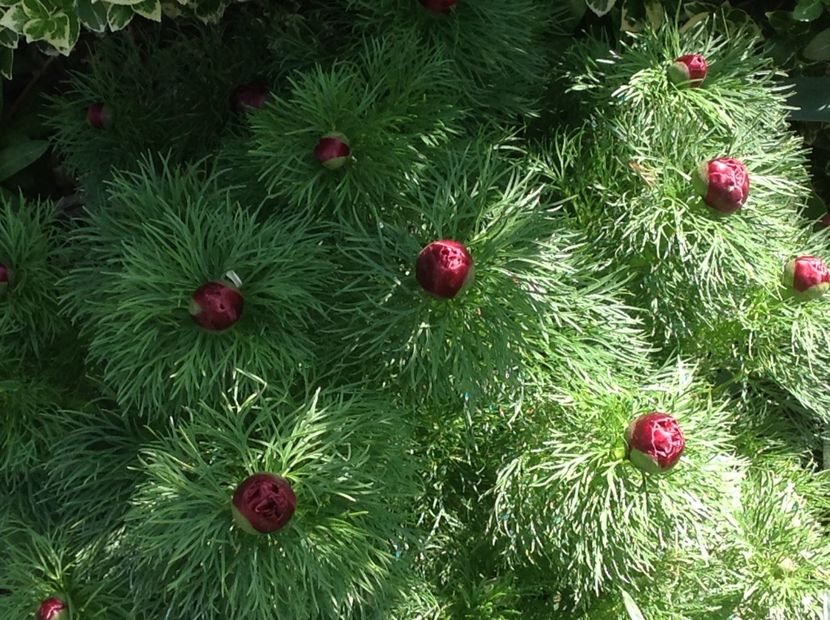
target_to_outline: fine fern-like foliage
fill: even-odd
[[[142,445],[152,437],[140,421],[123,413],[109,410],[97,403],[76,411],[61,409],[44,416],[43,423],[57,432],[50,442],[49,455],[43,458],[42,466],[46,475],[42,485],[33,495],[45,512],[53,512],[60,517],[63,530],[71,533],[74,540],[89,543],[108,538],[119,539],[124,517],[129,507],[128,501],[139,478],[137,471],[138,453]],[[106,495],[102,498],[102,490],[106,490]]]
[[[0,262],[13,268],[0,311],[0,619],[32,617],[41,599],[62,596],[73,620],[449,620],[615,620],[642,616],[652,620],[817,620],[830,576],[830,482],[818,469],[830,407],[827,299],[798,302],[781,285],[784,263],[801,254],[830,258],[829,232],[802,218],[809,195],[805,147],[787,126],[787,90],[751,29],[731,24],[727,14],[623,34],[618,44],[588,31],[552,41],[567,2],[458,0],[444,13],[438,0],[289,1],[235,7],[219,27],[151,24],[97,44],[50,105],[56,150],[79,180],[80,217],[59,219],[50,205],[13,201],[0,204]],[[296,493],[297,507],[286,526],[268,535],[249,535],[230,506],[239,483],[259,471],[283,475]],[[625,429],[635,417],[658,409],[675,416],[686,438],[685,452],[670,472],[645,476],[626,458]],[[429,297],[413,273],[422,247],[448,238],[465,244],[475,262],[475,278],[452,300]],[[741,158],[751,174],[748,203],[728,218],[715,217],[692,188],[697,164],[720,155]],[[202,283],[232,281],[245,300],[240,319],[223,332],[200,327],[189,314],[191,297]],[[705,54],[711,70],[699,89],[675,85],[665,74],[675,56]],[[343,133],[352,153],[341,169],[326,169],[315,155],[316,141],[328,133]],[[235,87],[253,81],[267,87],[264,106],[235,112],[229,98]],[[97,130],[82,119],[91,103],[106,103],[112,122]]]
[[[0,262],[9,271],[9,282],[0,295],[0,343],[12,350],[15,357],[36,358],[58,335],[67,330],[67,323],[59,314],[57,283],[66,267],[62,257],[60,238],[62,234],[53,205],[24,201],[12,201],[5,197],[0,197]]]
[[[5,618],[33,617],[41,601],[56,596],[70,605],[75,616],[97,620],[115,617],[126,617],[131,612],[122,605],[124,591],[117,588],[114,582],[107,581],[109,587],[103,588],[100,580],[104,575],[97,563],[100,557],[95,546],[77,546],[70,536],[61,529],[59,520],[51,521],[42,517],[35,520],[32,513],[26,521],[17,516],[0,518],[0,539],[7,542],[3,562],[0,566],[0,588],[6,591],[0,597],[0,615]]]
[[[823,303],[800,305],[787,296],[780,283],[785,262],[798,254],[827,255],[826,237],[814,238],[801,214],[809,194],[803,144],[786,129],[785,93],[774,87],[777,76],[762,56],[750,53],[759,43],[741,29],[733,34],[747,46],[740,49],[716,31],[720,23],[711,20],[681,34],[673,24],[635,37],[618,56],[600,61],[585,59],[579,74],[572,77],[577,93],[598,107],[582,129],[559,141],[562,149],[578,152],[572,164],[550,155],[541,157],[541,166],[559,189],[577,194],[570,213],[597,243],[596,249],[634,276],[629,287],[645,311],[652,336],[669,351],[676,346],[689,355],[700,356],[714,373],[723,371],[764,381],[772,379],[821,419],[827,419],[826,378],[820,371],[827,332],[815,318]],[[691,176],[699,163],[721,156],[739,157],[748,167],[750,178],[749,200],[739,212],[725,219],[713,216],[692,188]],[[699,89],[679,89],[668,81],[665,68],[682,49],[702,50],[709,55],[713,72]],[[590,46],[572,53],[587,53]]]
[[[265,386],[260,393],[233,392],[220,409],[205,405],[191,410],[192,419],[164,430],[141,450],[141,481],[133,498],[124,545],[134,564],[129,568],[135,606],[159,618],[182,609],[200,609],[200,618],[263,618],[276,616],[293,618],[346,617],[372,612],[389,588],[391,593],[406,582],[402,561],[396,560],[391,541],[400,538],[403,501],[414,492],[411,462],[406,458],[407,429],[406,412],[383,400],[329,391],[310,392],[304,403],[289,399]],[[232,525],[231,497],[237,484],[255,472],[273,472],[290,480],[297,497],[297,511],[284,529],[266,536],[253,536]]]
[[[822,612],[830,562],[830,541],[820,523],[821,509],[826,510],[827,476],[807,473],[799,465],[780,459],[762,459],[761,467],[751,469],[736,483],[740,493],[740,501],[730,519],[718,524],[722,531],[719,545],[694,563],[677,556],[668,556],[660,567],[660,580],[643,581],[641,590],[631,594],[646,619],[673,620],[681,617],[696,620],[739,618],[768,618],[778,620],[794,618],[819,618]],[[587,612],[584,618],[625,616],[624,605],[618,591],[611,594]]]
[[[653,574],[663,555],[688,550],[691,542],[713,538],[707,524],[724,519],[732,502],[728,488],[739,469],[739,461],[730,454],[730,414],[722,404],[715,403],[689,367],[681,363],[652,375],[647,383],[616,384],[607,377],[594,377],[595,384],[549,391],[530,399],[522,411],[527,430],[515,447],[517,451],[501,468],[495,489],[496,501],[492,518],[495,535],[511,544],[506,559],[520,566],[532,563],[552,588],[565,592],[574,606],[583,606],[607,589],[633,586],[640,577]],[[680,463],[666,475],[645,477],[625,460],[624,431],[636,416],[651,411],[665,411],[677,419],[688,441]]]
[[[46,122],[55,134],[55,146],[70,171],[80,177],[84,189],[93,196],[100,193],[103,184],[115,170],[134,170],[141,157],[147,153],[164,153],[177,162],[198,160],[214,150],[226,130],[238,122],[231,107],[231,95],[234,88],[254,79],[269,80],[269,75],[259,75],[257,46],[219,30],[200,30],[196,33],[168,40],[160,36],[144,38],[139,42],[128,36],[114,36],[101,41],[86,71],[72,72],[64,92],[52,98]],[[85,120],[87,107],[99,103],[104,104],[112,120],[103,128],[92,127]],[[255,39],[258,31],[251,29],[249,36]]]
[[[508,118],[513,115],[531,115],[543,90],[547,59],[544,37],[550,34],[557,19],[568,10],[549,4],[543,7],[532,0],[516,0],[508,4],[495,0],[480,0],[474,3],[460,2],[445,14],[432,13],[419,2],[407,0],[340,0],[354,15],[355,20],[366,33],[394,33],[395,37],[415,34],[427,49],[438,49],[444,57],[450,59],[458,77],[452,82],[458,85],[457,94],[466,105],[475,109],[485,109],[491,118]]]
[[[242,367],[275,383],[291,384],[300,368],[313,359],[312,324],[320,319],[321,307],[317,296],[326,288],[331,269],[318,237],[299,216],[258,220],[255,209],[247,209],[231,201],[226,190],[220,188],[220,176],[196,166],[180,170],[162,161],[157,171],[147,162],[136,174],[120,174],[110,186],[107,205],[89,210],[89,221],[73,236],[79,255],[76,266],[65,280],[67,307],[89,339],[89,359],[100,365],[102,377],[123,406],[161,417],[175,415],[180,404],[193,404],[222,392],[232,371]],[[241,279],[244,308],[238,324],[223,332],[210,332],[196,325],[188,311],[191,295],[205,282],[227,279],[231,270]]]
[[[661,119],[679,119],[687,121],[704,133],[713,132],[724,136],[753,127],[758,134],[779,133],[786,128],[785,106],[789,88],[780,84],[781,75],[775,68],[756,29],[746,24],[738,24],[728,21],[722,12],[717,12],[689,27],[681,27],[669,20],[656,30],[648,29],[640,33],[624,33],[617,49],[610,49],[606,41],[591,37],[579,41],[569,48],[558,66],[584,110],[614,118],[624,109],[636,118],[642,128],[664,124]],[[666,70],[676,57],[697,52],[705,57],[709,66],[704,84],[699,88],[679,87],[668,80]],[[668,137],[664,132],[640,138]]]
[[[53,430],[49,425],[45,415],[59,406],[59,395],[56,389],[42,381],[30,377],[19,367],[5,360],[2,367],[2,380],[0,380],[0,428],[0,481],[11,490],[21,484],[25,487],[25,476],[33,472],[43,461],[50,451],[50,445],[53,438]]]

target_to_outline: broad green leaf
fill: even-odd
[[[195,13],[198,19],[206,23],[214,23],[219,21],[227,7],[227,3],[226,0],[202,0],[195,8]]]
[[[107,0],[108,3],[111,4],[126,6],[131,6],[142,3],[145,0]]]
[[[0,181],[4,181],[10,177],[24,169],[33,163],[43,155],[49,146],[49,142],[45,140],[28,140],[12,145],[0,150]]]
[[[645,5],[646,14],[649,25],[656,30],[661,26],[665,19],[665,12],[662,4],[657,0],[648,0]]]
[[[616,0],[587,0],[587,4],[590,9],[594,13],[599,16],[603,16],[611,11],[615,4],[616,4]]]
[[[22,0],[21,4],[23,9],[30,18],[47,18],[50,14],[49,9],[39,0]]]
[[[8,28],[2,28],[0,31],[0,46],[9,48],[14,49],[17,47],[19,39],[19,34],[15,31]]]
[[[588,7],[587,6],[586,0],[569,0],[568,4],[569,6],[569,11],[576,22],[581,21]]]
[[[52,21],[48,19],[35,18],[27,21],[23,28],[23,32],[28,42],[40,41],[46,38],[54,28]]]
[[[80,22],[88,29],[94,32],[100,33],[105,31],[107,27],[107,7],[102,1],[94,2],[91,0],[77,0],[77,12]]]
[[[110,4],[107,11],[107,19],[109,26],[112,31],[117,31],[126,27],[130,22],[135,14],[131,7],[122,5]]]
[[[632,597],[625,590],[621,590],[624,605],[629,616],[630,620],[645,620],[645,619],[639,607]]]
[[[820,17],[823,11],[823,8],[821,0],[799,0],[793,12],[794,19],[807,22],[816,20]]]
[[[133,11],[144,18],[149,19],[153,21],[160,22],[161,20],[162,13],[160,0],[142,0],[140,3],[133,6]]]
[[[10,29],[16,32],[21,33],[25,24],[30,19],[21,5],[17,5],[8,9],[0,19],[0,26]]]
[[[54,26],[51,32],[45,40],[63,54],[67,56],[78,40],[79,31],[76,18],[74,21],[76,27],[73,29],[73,20],[65,14],[59,14],[54,16],[53,21]]]
[[[811,41],[806,46],[803,51],[803,54],[806,59],[818,61],[830,61],[830,27],[815,35]]]
[[[0,74],[7,79],[11,79],[12,77],[13,62],[14,56],[14,50],[4,47],[0,47]]]

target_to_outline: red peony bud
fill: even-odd
[[[205,329],[213,331],[221,331],[230,327],[238,321],[243,309],[243,297],[237,288],[227,282],[208,282],[197,289],[192,297],[191,302],[190,312],[195,322]]]
[[[235,491],[232,501],[232,509],[236,523],[245,531],[252,534],[273,532],[285,526],[293,516],[297,503],[296,496],[289,482],[283,478],[269,473],[257,473],[247,478]]]
[[[667,414],[659,412],[651,412],[637,418],[630,424],[625,433],[626,446],[626,455],[635,467],[646,473],[661,473],[670,470],[679,460],[685,447],[685,440],[677,421]]]
[[[437,14],[446,14],[456,4],[457,0],[420,0],[421,4],[428,10]]]
[[[798,298],[804,300],[815,299],[823,295],[830,286],[830,272],[822,259],[814,256],[800,256],[788,262],[784,269],[783,284]]]
[[[741,161],[731,158],[718,158],[701,164],[693,176],[693,182],[696,189],[707,205],[719,213],[728,215],[740,209],[746,202],[749,191],[749,178],[747,168]]]
[[[112,112],[109,107],[102,103],[96,103],[88,106],[86,113],[86,120],[91,126],[97,129],[102,129],[109,126],[112,120]]]
[[[8,267],[0,262],[0,294],[4,293],[7,289],[9,284],[10,274]]]
[[[334,170],[341,167],[351,158],[351,150],[346,137],[341,134],[335,133],[331,133],[320,138],[314,150],[314,154],[324,167]]]
[[[231,106],[236,113],[243,113],[262,108],[266,102],[269,94],[265,86],[262,83],[256,82],[238,86],[231,94]]]
[[[688,54],[676,58],[668,70],[668,74],[669,78],[673,83],[690,87],[698,87],[703,83],[708,71],[708,63],[702,55],[698,54]]]
[[[60,599],[56,597],[52,597],[45,600],[40,604],[36,614],[36,620],[64,620],[68,618],[68,609],[65,603]]]
[[[441,240],[430,243],[422,250],[417,259],[416,268],[416,279],[426,292],[438,298],[445,299],[453,298],[474,280],[474,265],[472,256],[462,244],[451,240]]]

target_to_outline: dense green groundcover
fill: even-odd
[[[830,478],[822,461],[830,415],[830,275],[816,258],[830,261],[829,229],[817,220],[804,136],[792,130],[783,66],[794,66],[741,10],[625,2],[598,23],[599,2],[554,4],[546,0],[339,0],[235,5],[214,25],[190,19],[142,23],[75,50],[59,83],[48,77],[42,115],[59,173],[24,192],[2,191],[0,217],[0,618],[55,620],[600,619],[694,620],[819,619],[830,603]],[[98,13],[111,21],[160,11],[162,4],[22,2],[5,7],[6,13],[47,11],[51,21],[75,7],[84,26]],[[4,171],[39,158],[47,146],[21,125]],[[702,54],[709,66],[701,83],[670,79],[672,62],[686,54]],[[211,21],[225,9],[224,3],[192,2],[178,8]]]

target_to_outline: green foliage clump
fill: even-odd
[[[145,154],[163,153],[173,162],[196,161],[216,149],[222,136],[238,122],[231,108],[231,94],[236,87],[256,79],[268,80],[269,75],[262,75],[251,44],[260,34],[260,28],[252,28],[243,36],[230,26],[222,30],[200,30],[173,38],[159,33],[137,40],[123,36],[104,39],[91,56],[88,70],[72,72],[63,93],[51,98],[46,124],[55,132],[57,149],[69,171],[80,178],[83,188],[95,198],[114,171],[135,170]],[[85,121],[86,108],[94,104],[104,104],[110,119],[105,128],[95,128]]]
[[[256,206],[247,208],[233,201],[221,184],[221,175],[197,166],[174,170],[168,161],[155,167],[146,162],[136,174],[121,174],[110,184],[105,205],[90,208],[88,224],[78,228],[73,237],[79,256],[65,283],[67,307],[89,341],[89,360],[100,365],[103,380],[122,406],[156,416],[175,415],[180,404],[194,404],[223,392],[233,371],[239,369],[268,378],[274,384],[290,385],[302,367],[314,360],[313,328],[323,315],[318,296],[328,284],[332,269],[318,234],[310,228],[306,217],[288,215],[263,221],[258,219]],[[241,279],[244,307],[241,319],[230,331],[210,332],[198,326],[188,313],[191,296],[203,283],[227,279],[232,271]]]
[[[341,617],[364,614],[382,605],[389,585],[400,583],[391,577],[406,567],[395,557],[393,543],[407,534],[401,527],[403,502],[415,492],[413,472],[405,448],[409,432],[404,411],[383,399],[328,390],[314,391],[298,402],[262,385],[260,392],[233,391],[219,408],[206,405],[189,410],[190,419],[170,426],[141,449],[140,483],[132,499],[123,543],[125,556],[137,559],[128,569],[135,607],[160,617],[180,609],[209,608],[224,617],[262,618],[277,615],[295,618]],[[231,497],[237,485],[255,472],[273,472],[289,480],[297,496],[297,509],[290,526],[270,536],[255,536],[231,526]],[[160,590],[159,577],[167,584]]]
[[[800,253],[830,257],[827,235],[807,219],[806,149],[788,128],[786,90],[750,28],[734,26],[726,12],[680,26],[647,11],[654,24],[613,42],[594,30],[554,41],[562,9],[542,0],[455,2],[444,12],[438,0],[345,0],[234,9],[221,27],[155,26],[100,43],[50,102],[55,148],[77,178],[83,212],[59,222],[51,205],[9,203],[0,230],[0,260],[32,266],[1,301],[0,538],[10,549],[0,561],[0,618],[30,616],[45,596],[63,596],[74,618],[235,620],[376,618],[508,620],[647,618],[651,620],[816,619],[830,574],[828,477],[817,468],[829,415],[827,298],[799,303],[781,285],[783,264]],[[296,492],[297,510],[280,530],[261,536],[246,533],[235,520],[230,501],[242,480],[262,471],[283,476]],[[635,417],[659,409],[678,419],[686,448],[672,471],[646,476],[629,463],[624,431]],[[466,245],[475,261],[475,279],[452,300],[431,298],[414,277],[417,258],[427,243],[450,239]],[[690,182],[698,163],[719,156],[740,157],[750,169],[750,200],[731,217],[715,217]],[[203,283],[233,281],[245,299],[240,320],[222,332],[204,330],[189,314],[193,294]],[[676,55],[705,53],[712,69],[700,89],[674,85],[665,74]],[[321,135],[344,133],[353,153],[342,169],[328,170],[313,155]],[[228,98],[236,86],[256,81],[268,90],[263,107],[236,114]],[[112,107],[112,122],[97,130],[82,120],[92,102]]]
[[[566,593],[574,605],[583,605],[604,591],[633,585],[637,580],[654,574],[665,554],[678,554],[690,540],[718,540],[706,529],[726,518],[735,498],[729,489],[740,469],[740,462],[730,454],[730,414],[723,404],[714,402],[705,385],[695,378],[692,370],[681,363],[653,375],[640,384],[616,384],[598,375],[592,385],[561,390],[554,389],[523,406],[524,430],[519,436],[515,453],[506,459],[499,473],[493,522],[497,535],[509,541],[509,556],[511,563],[535,565],[552,588]],[[633,418],[652,411],[667,412],[677,420],[688,442],[680,463],[670,475],[645,477],[626,460],[623,432]]]
[[[35,357],[51,344],[66,328],[65,320],[60,316],[57,291],[57,282],[65,272],[66,266],[62,251],[64,231],[57,218],[57,213],[52,205],[21,200],[12,200],[2,197],[0,201],[0,262],[9,272],[9,282],[0,295],[0,346],[7,348],[14,357]]]
[[[384,221],[377,228],[357,215],[340,226],[338,270],[349,281],[339,292],[332,310],[337,319],[331,334],[339,349],[349,354],[339,362],[345,370],[375,358],[374,381],[393,382],[400,391],[433,401],[467,398],[486,399],[505,391],[510,392],[532,377],[535,351],[550,366],[579,365],[571,355],[583,343],[603,342],[619,359],[636,356],[639,342],[614,336],[637,327],[615,299],[613,281],[592,276],[590,264],[581,264],[580,247],[585,241],[562,228],[555,206],[541,203],[537,177],[520,171],[521,156],[508,147],[488,147],[488,138],[482,137],[435,156],[432,167],[422,172],[419,181],[381,212]],[[434,240],[451,239],[466,245],[474,260],[475,283],[452,300],[435,300],[426,295],[415,279],[415,264],[421,249]],[[602,306],[602,319],[593,312]]]
[[[412,36],[364,41],[359,55],[353,60],[340,60],[330,67],[317,66],[289,77],[289,94],[276,97],[262,110],[252,115],[250,122],[251,136],[243,135],[230,149],[227,162],[237,168],[250,168],[250,173],[269,195],[297,209],[341,212],[362,204],[380,205],[392,197],[427,162],[426,153],[444,142],[453,130],[453,118],[458,115],[451,107],[456,96],[444,86],[452,80],[447,61],[434,52],[425,54]],[[328,171],[313,155],[319,138],[332,133],[343,134],[353,154],[342,169]]]

